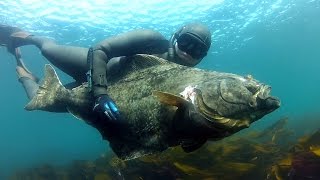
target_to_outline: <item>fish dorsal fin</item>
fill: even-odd
[[[137,54],[139,55],[132,56],[131,66],[132,70],[138,70],[147,68],[159,65],[169,64],[170,62],[162,58],[153,55],[141,54]]]
[[[153,91],[153,94],[159,101],[160,102],[164,104],[178,107],[182,107],[190,103],[190,102],[179,96],[177,96],[173,94],[165,92],[159,91]]]
[[[178,64],[170,62],[169,61],[159,57],[153,55],[141,54],[137,54],[137,55],[125,57],[124,61],[122,62],[126,65],[121,66],[121,70],[119,72],[115,73],[110,73],[108,79],[109,83],[115,83],[121,80],[124,80],[126,76],[137,71],[141,71],[154,67],[163,67],[166,65],[174,66],[178,66]]]

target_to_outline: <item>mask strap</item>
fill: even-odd
[[[174,50],[174,43],[179,36],[182,31],[185,27],[184,25],[183,27],[182,27],[176,32],[172,35],[169,41],[168,55],[170,60],[173,60],[174,58],[174,53],[175,55]]]

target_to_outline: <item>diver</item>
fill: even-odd
[[[152,54],[176,63],[187,66],[195,66],[206,56],[211,44],[211,34],[207,26],[200,23],[191,23],[182,27],[170,37],[169,41],[161,33],[151,30],[136,30],[117,35],[104,40],[90,48],[61,45],[57,44],[52,40],[45,37],[37,36],[24,31],[16,27],[0,25],[0,44],[7,47],[7,51],[16,56],[17,62],[17,73],[20,81],[24,87],[30,100],[33,97],[39,87],[37,78],[23,65],[18,47],[26,45],[34,45],[40,49],[43,56],[58,68],[75,79],[76,81],[65,86],[69,88],[75,87],[87,81],[91,84],[92,89],[92,94],[96,101],[92,111],[97,113],[102,120],[115,121],[121,121],[121,115],[114,101],[108,96],[107,89],[107,74],[116,73],[124,66],[127,58],[136,54]],[[99,124],[91,124],[99,130]]]

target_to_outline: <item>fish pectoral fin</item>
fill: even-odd
[[[198,149],[203,145],[206,143],[207,139],[205,138],[198,138],[200,139],[195,139],[190,141],[186,141],[182,142],[181,147],[184,151],[184,152],[189,153],[194,151]]]
[[[189,103],[191,103],[190,102],[179,96],[177,96],[173,94],[165,92],[159,91],[153,91],[153,93],[152,93],[159,101],[160,102],[164,104],[178,107],[182,107]]]
[[[76,118],[80,120],[83,120],[84,122],[84,118],[82,117],[81,117],[80,113],[79,113],[75,111],[70,108],[67,108],[68,112]]]

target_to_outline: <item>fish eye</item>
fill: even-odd
[[[257,88],[252,86],[248,86],[247,88],[250,92],[254,94],[255,93],[256,93],[258,89]]]
[[[254,94],[259,91],[260,87],[260,86],[252,82],[250,82],[246,84],[245,87],[253,94]]]
[[[256,107],[257,105],[257,104],[254,100],[250,100],[252,101],[249,101],[249,106],[252,107]]]

